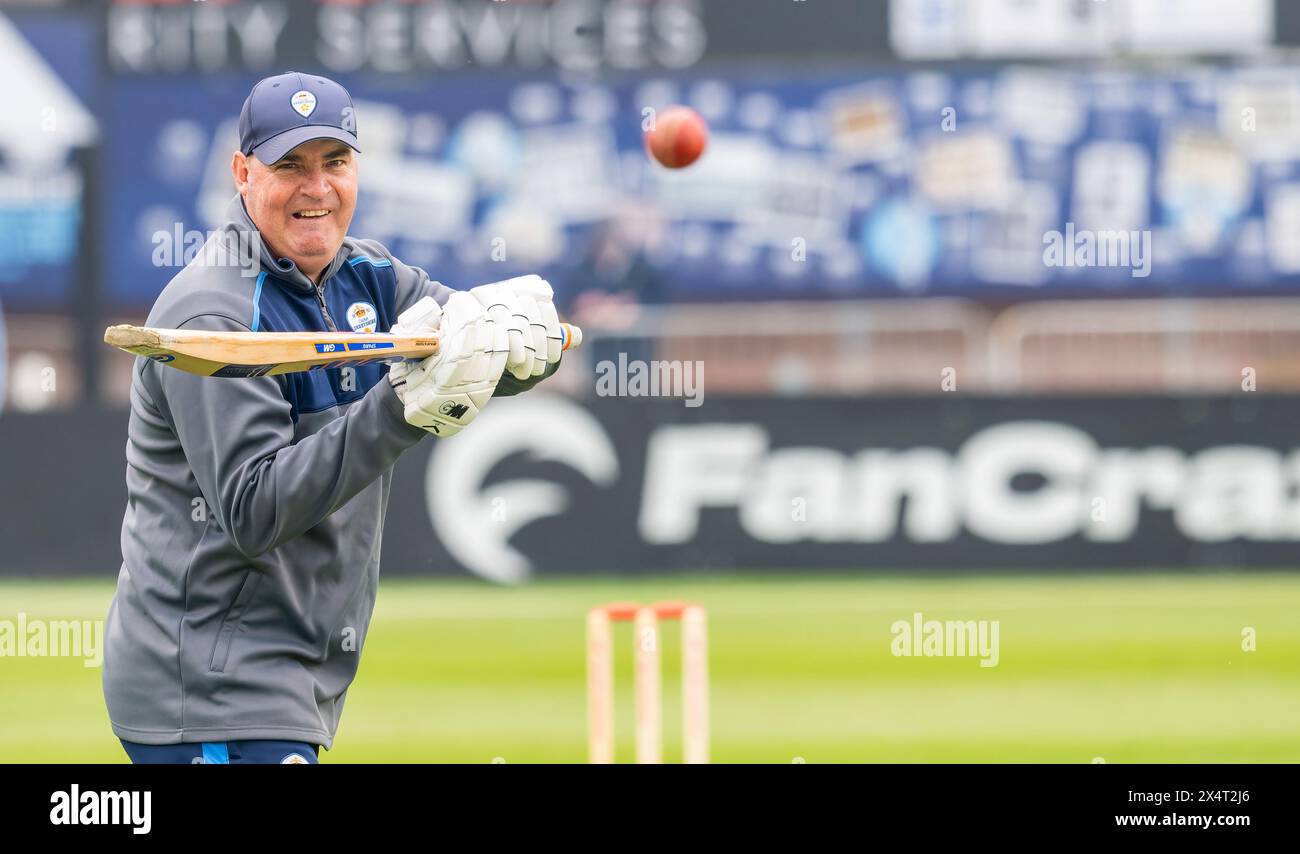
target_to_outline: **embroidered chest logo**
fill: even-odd
[[[357,302],[349,306],[346,313],[346,320],[352,330],[359,333],[374,333],[377,328],[377,311],[372,304],[364,302]]]

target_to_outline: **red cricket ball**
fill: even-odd
[[[673,106],[658,112],[654,119],[654,124],[644,135],[646,150],[663,166],[674,169],[683,168],[695,162],[703,152],[708,140],[708,126],[702,117],[692,109],[682,106]]]

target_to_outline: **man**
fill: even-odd
[[[549,285],[535,275],[457,293],[395,258],[379,243],[346,236],[356,203],[359,144],[351,99],[341,85],[317,75],[287,73],[258,82],[244,103],[232,171],[238,194],[229,208],[229,221],[163,291],[147,319],[152,327],[235,331],[440,331],[440,354],[415,365],[361,365],[268,378],[204,379],[139,358],[134,366],[127,450],[127,503],[122,532],[123,563],[107,622],[103,683],[111,725],[133,762],[206,763],[242,762],[316,763],[319,746],[331,747],[348,688],[357,670],[376,596],[382,531],[394,461],[429,433],[444,442],[469,425],[491,396],[524,390],[555,371],[560,357],[560,332]],[[255,257],[254,269],[241,269],[238,258]]]

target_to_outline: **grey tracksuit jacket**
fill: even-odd
[[[263,378],[207,378],[190,375],[141,358],[134,365],[126,457],[127,503],[120,540],[123,561],[106,625],[103,689],[113,730],[121,739],[148,744],[269,739],[332,745],[346,695],[357,670],[376,596],[382,532],[394,461],[428,434],[405,423],[401,403],[386,378],[387,365],[366,365]],[[238,266],[221,264],[221,253],[202,253],[167,285],[149,314],[148,325],[167,328],[259,331],[388,330],[402,311],[427,294],[444,304],[451,290],[394,258],[376,241],[347,239],[317,286],[290,262],[262,249],[258,276],[242,275]],[[237,196],[217,240],[254,228]],[[512,394],[533,383],[513,384],[507,376],[497,394]]]

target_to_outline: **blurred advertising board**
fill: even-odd
[[[0,299],[16,310],[67,303],[79,254],[92,261],[107,311],[145,309],[218,219],[232,192],[228,175],[238,109],[251,84],[263,74],[295,66],[339,76],[358,98],[364,147],[362,199],[352,232],[384,241],[400,256],[452,285],[465,286],[537,269],[552,277],[565,300],[586,289],[625,291],[644,301],[944,294],[1004,298],[1298,292],[1300,257],[1292,237],[1300,220],[1300,89],[1288,66],[1071,69],[1034,64],[993,67],[865,65],[896,3],[587,0],[536,3],[237,0],[207,3],[119,0],[105,3],[4,4],[0,52],[20,115],[0,128]],[[710,152],[689,171],[674,173],[648,163],[639,138],[650,108],[688,102],[711,122]],[[1300,30],[1300,15],[1253,0],[1231,6],[1241,28],[1269,17],[1282,35]],[[1075,16],[1124,14],[1130,34],[1145,19],[1134,4],[1069,4]],[[1048,14],[1057,4],[981,2],[961,6],[998,14]],[[916,5],[918,20],[939,26],[950,3]],[[1150,4],[1184,11],[1183,24],[1212,20],[1188,3]],[[854,57],[856,66],[785,62],[814,57]],[[91,215],[93,246],[78,246],[80,223]],[[99,186],[92,212],[82,209],[87,182]],[[90,182],[94,161],[112,166]]]
[[[105,5],[108,66],[117,74],[242,71],[273,73],[284,67],[310,66],[325,73],[427,73],[513,69],[582,71],[650,67],[683,68],[701,61],[708,43],[707,4],[702,0],[554,0],[550,2],[491,2],[483,0],[234,0],[200,3],[167,1],[113,0]]]
[[[1257,51],[1275,43],[1275,0],[1119,0],[1115,2],[1080,2],[1076,0],[890,0],[890,40],[898,55],[907,59],[1005,58],[1022,57],[1061,58],[1139,54],[1243,54]]]
[[[595,398],[584,402],[539,392],[497,402],[454,443],[422,442],[399,460],[384,537],[385,574],[465,573],[513,584],[537,575],[685,571],[1068,570],[1108,568],[1293,567],[1300,534],[1300,447],[1292,427],[1300,417],[1300,398],[1247,395],[1205,398],[1092,397],[1086,398],[705,398],[699,407],[682,398]],[[111,576],[117,569],[116,545],[125,502],[121,457],[126,413],[90,412],[74,415],[8,415],[0,419],[0,444],[28,451],[5,458],[5,482],[24,484],[24,500],[0,518],[1,573]],[[49,459],[56,458],[79,478],[72,492],[48,475]],[[548,430],[520,433],[518,423],[546,423]]]
[[[96,76],[97,34],[93,18],[83,16],[0,10],[0,78],[10,82],[6,92],[5,120],[0,123],[0,301],[14,309],[64,307],[72,295],[79,262],[84,195],[89,178],[90,158],[81,154],[98,140],[99,123],[93,112],[93,82]]]
[[[1300,400],[1292,398],[1028,398],[708,399],[695,408],[682,399],[597,399],[584,405],[538,394],[489,411],[455,446],[425,442],[396,479],[385,541],[385,571],[458,566],[489,579],[514,583],[536,573],[697,569],[730,570],[1007,569],[1293,565],[1300,532],[1300,445],[1289,427],[1300,414]],[[511,425],[540,419],[551,426],[544,437],[521,441]],[[429,551],[429,530],[441,546]]]
[[[1293,236],[1300,219],[1300,84],[1286,67],[1082,71],[1036,66],[1009,66],[979,71],[661,71],[593,76],[499,73],[438,76],[339,75],[358,103],[362,193],[352,233],[382,241],[405,260],[458,288],[536,270],[551,276],[563,299],[582,289],[628,290],[643,301],[945,294],[995,298],[1298,292],[1300,265]],[[146,307],[186,257],[175,247],[198,243],[234,195],[229,174],[239,108],[256,75],[174,73],[113,76],[105,105],[104,159],[117,166],[104,176],[103,222],[110,303],[124,307]],[[651,164],[642,149],[641,128],[655,110],[675,103],[690,103],[711,122],[711,146],[699,163],[676,173]]]
[[[1289,4],[1267,0],[893,0],[390,0],[112,0],[104,4],[110,68],[121,73],[171,73],[187,71],[276,71],[281,66],[309,66],[330,73],[417,73],[507,69],[590,71],[685,68],[715,60],[811,59],[853,61],[876,59],[1061,58],[1132,55],[1237,55],[1300,39],[1300,25]]]

